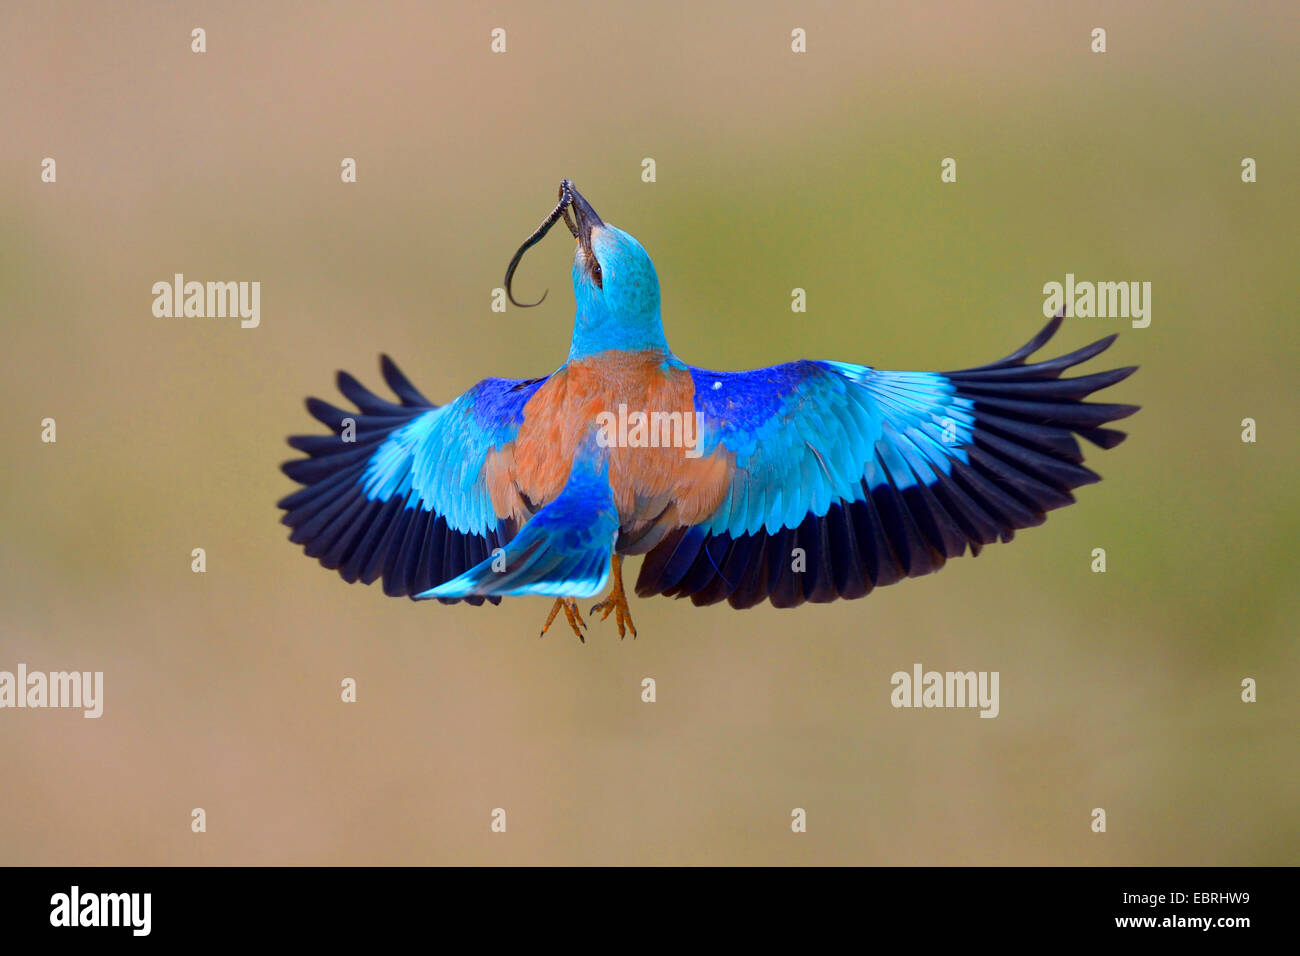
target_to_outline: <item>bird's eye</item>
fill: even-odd
[[[603,289],[603,278],[601,268],[599,262],[593,257],[591,260],[591,275],[597,287]]]

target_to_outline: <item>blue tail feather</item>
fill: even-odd
[[[586,598],[598,595],[608,587],[612,552],[619,522],[610,483],[607,451],[589,439],[575,457],[568,480],[560,495],[528,521],[512,541],[460,575],[415,597],[422,598],[504,597],[533,595]]]

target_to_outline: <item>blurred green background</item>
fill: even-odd
[[[30,864],[396,863],[1279,864],[1298,860],[1296,465],[1298,29],[1295,3],[971,3],[546,5],[73,3],[0,6],[0,298],[3,320],[0,669],[104,670],[105,716],[33,710],[0,712],[0,862]],[[1054,355],[1120,330],[1103,366],[1143,366],[1111,396],[1143,406],[1124,445],[1089,460],[1107,479],[1015,542],[857,601],[783,612],[634,600],[640,640],[619,642],[609,621],[580,645],[561,629],[538,641],[544,600],[477,609],[411,603],[343,582],[289,545],[274,502],[294,486],[278,472],[286,435],[311,430],[302,396],[331,397],[337,367],[378,384],[377,354],[390,352],[431,400],[446,401],[482,377],[545,375],[565,358],[570,328],[569,242],[552,238],[532,252],[517,277],[521,296],[552,290],[542,308],[493,314],[489,300],[515,247],[551,206],[560,177],[571,176],[605,219],[637,234],[658,263],[667,331],[678,355],[704,367],[743,368],[808,356],[908,369],[960,368],[1003,356],[1041,327],[1044,282],[1079,279],[1152,281],[1152,325],[1073,318],[1052,345]],[[1001,671],[1001,715],[891,709],[889,676],[910,666]],[[153,318],[151,285],[172,277],[262,282],[262,322]],[[507,54],[489,53],[489,31],[507,28]],[[1257,159],[1259,183],[1240,182],[1241,157]],[[341,158],[356,157],[359,182],[340,183]],[[941,158],[957,159],[958,183],[940,184]],[[1108,810],[1108,833],[1089,832],[1091,808]],[[339,703],[342,678],[358,680],[359,702]],[[1240,703],[1242,678],[1258,680],[1259,703]],[[808,810],[808,833],[790,833],[791,808]],[[807,315],[788,310],[794,286],[808,290]],[[807,29],[808,53],[790,53],[791,28]],[[192,807],[208,811],[208,833],[190,833]],[[58,420],[58,444],[39,442],[45,416]],[[508,810],[508,833],[488,831],[494,807]],[[1108,53],[1088,51],[1095,26],[1108,30]],[[1094,547],[1107,549],[1109,573],[1089,572]],[[39,181],[43,157],[57,159],[57,184]],[[207,30],[208,53],[190,53],[192,28]],[[644,676],[658,681],[658,703],[639,701]],[[208,573],[190,572],[193,547],[207,549]],[[1241,443],[1242,418],[1258,421],[1258,443]],[[641,182],[642,158],[656,159],[658,182]]]

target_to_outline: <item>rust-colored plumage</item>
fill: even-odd
[[[601,413],[617,414],[619,408],[686,416],[695,414],[694,383],[688,370],[668,364],[660,352],[609,352],[570,362],[549,378],[525,405],[517,439],[489,456],[484,471],[498,517],[522,519],[556,498],[564,487],[578,445]],[[698,523],[712,513],[727,494],[735,464],[725,448],[695,459],[687,455],[684,447],[613,447],[609,449],[610,477],[626,553],[639,553],[654,545],[670,528]]]

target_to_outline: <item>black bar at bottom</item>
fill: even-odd
[[[762,937],[788,930],[810,944],[832,933],[867,942],[888,931],[919,942],[1041,939],[1044,934],[1171,941],[1175,946],[1199,938],[1228,943],[1259,930],[1286,931],[1296,887],[1295,869],[1171,868],[640,869],[246,868],[0,868],[0,921],[6,943],[26,939],[77,944],[212,941],[325,942],[402,940],[415,931],[432,944],[449,928],[470,934],[466,942],[500,943],[508,931],[541,945],[644,939],[653,945]]]

